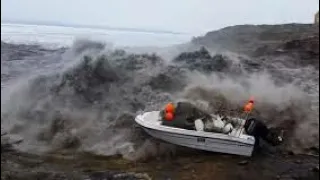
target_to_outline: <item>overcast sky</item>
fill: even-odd
[[[12,19],[17,20],[39,20],[58,21],[66,23],[73,23],[89,25],[106,25],[120,27],[145,28],[183,32],[196,33],[201,33],[237,24],[262,24],[289,23],[293,22],[304,23],[312,23],[314,15],[319,8],[319,0],[49,0],[1,0],[1,19],[4,20]]]

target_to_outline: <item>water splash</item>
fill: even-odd
[[[138,112],[158,109],[162,107],[165,102],[186,99],[213,113],[221,108],[238,111],[251,95],[256,98],[256,110],[255,115],[271,126],[283,126],[287,128],[291,135],[286,147],[297,150],[301,150],[317,143],[319,138],[318,131],[318,102],[310,103],[315,97],[319,98],[316,79],[307,79],[313,74],[319,72],[313,69],[306,74],[304,70],[291,68],[281,69],[283,78],[276,75],[280,68],[273,74],[266,66],[257,67],[252,64],[253,60],[230,53],[223,55],[212,56],[209,52],[199,51],[198,55],[190,59],[189,55],[181,57],[180,61],[170,61],[155,54],[144,54],[128,53],[122,50],[118,50],[100,43],[82,41],[75,43],[73,47],[65,51],[54,54],[41,61],[52,62],[44,68],[37,66],[28,69],[33,73],[22,76],[10,85],[5,86],[1,96],[2,100],[1,119],[2,130],[22,136],[25,140],[20,146],[21,150],[39,153],[67,149],[71,149],[110,156],[120,154],[129,159],[139,159],[175,152],[174,146],[158,142],[147,136],[134,126],[134,118]],[[203,68],[219,66],[222,62],[223,66],[205,72]],[[197,61],[207,62],[206,67],[199,66]],[[305,86],[312,86],[312,91],[304,91]],[[296,76],[295,81],[288,81],[289,76]],[[15,71],[8,71],[8,77]],[[20,65],[12,65],[12,70]],[[183,63],[187,61],[187,66]]]

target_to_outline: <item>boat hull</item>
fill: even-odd
[[[165,127],[159,124],[159,122],[154,120],[157,112],[150,112],[154,115],[150,114],[148,117],[148,114],[141,115],[136,117],[136,121],[149,135],[167,142],[178,145],[196,149],[214,152],[224,153],[245,156],[251,156],[254,148],[255,141],[253,137],[248,136],[236,137],[232,137],[224,134],[216,133],[212,133],[204,132],[200,132],[175,128]],[[148,123],[147,117],[151,118]]]

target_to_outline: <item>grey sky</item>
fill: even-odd
[[[73,23],[93,25],[105,25],[121,27],[147,28],[195,33],[201,33],[231,25],[242,24],[263,24],[286,23],[296,22],[303,23],[312,23],[314,14],[319,8],[319,0],[49,0],[2,0],[1,13],[1,19],[39,20],[58,21],[68,23]]]

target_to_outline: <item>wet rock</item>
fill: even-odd
[[[152,89],[157,90],[161,90],[171,92],[176,90],[177,89],[181,89],[185,86],[187,85],[186,78],[186,72],[180,68],[173,66],[168,66],[168,67],[157,74],[156,74],[153,76],[147,81],[146,85],[149,85]]]
[[[204,159],[197,159],[193,161],[196,163],[201,163],[205,161]]]
[[[144,69],[150,67],[157,66],[155,67],[160,67],[164,65],[164,60],[155,54],[127,54],[124,52],[123,52],[120,57],[119,53],[116,54],[118,55],[115,59],[114,64],[120,69],[130,71],[136,71]]]
[[[201,47],[200,50],[192,52],[184,52],[177,56],[174,60],[174,62],[191,62],[195,60],[196,59],[210,59],[212,58],[209,52],[205,47]]]
[[[190,170],[191,169],[191,165],[186,165],[181,168],[184,170]]]
[[[33,171],[20,171],[16,172],[4,171],[5,172],[1,173],[2,178],[4,179],[27,180],[42,179],[53,180],[60,180],[75,179],[79,179],[79,180],[84,178],[83,176],[70,173],[69,174],[67,173],[51,172]]]
[[[319,147],[315,146],[313,146],[311,147],[306,149],[306,151],[316,155],[320,154],[319,153]]]
[[[301,164],[303,162],[300,160],[296,160],[295,163],[297,164]]]
[[[318,165],[314,167],[312,169],[313,172],[319,172],[319,165]]]
[[[182,53],[172,60],[172,61],[181,65],[181,67],[186,68],[190,70],[196,70],[205,73],[219,72],[227,70],[231,65],[231,61],[226,57],[220,54],[214,55],[216,56],[211,56],[209,52],[203,47],[200,50],[191,52],[186,52]]]
[[[57,133],[52,140],[52,146],[57,149],[72,149],[77,148],[81,145],[81,141],[79,137],[76,136],[71,133],[67,132],[63,132],[65,133]]]
[[[288,175],[284,175],[282,176],[277,176],[276,178],[279,180],[292,180],[296,179]]]
[[[246,165],[250,162],[246,160],[242,160],[244,161],[241,161],[237,164],[242,165]]]
[[[1,138],[1,153],[10,151],[14,151],[15,146],[23,142],[23,138],[22,138],[18,136],[14,136],[7,133],[2,133]]]
[[[297,154],[293,151],[288,151],[288,153],[287,151],[288,155],[295,155]]]
[[[206,35],[195,38],[193,38],[192,43],[196,45],[214,48],[217,49],[229,50],[233,52],[237,52],[246,54],[251,55],[259,49],[259,55],[263,55],[267,51],[274,49],[285,40],[291,39],[292,40],[307,36],[313,36],[319,34],[319,26],[314,26],[311,24],[285,24],[283,25],[275,25],[271,26],[265,25],[239,25],[227,27],[216,31],[212,31],[207,33]]]
[[[263,64],[261,62],[254,60],[250,59],[240,58],[241,63],[243,68],[247,71],[250,72],[254,72],[262,69],[263,68]]]
[[[90,180],[111,179],[109,180],[125,180],[123,179],[130,180],[151,180],[151,177],[150,179],[149,175],[142,173],[119,173],[101,172],[94,172],[89,175]]]
[[[54,172],[32,171],[22,171],[18,173],[10,172],[6,171],[6,172],[1,173],[2,179],[7,179],[28,180],[40,179],[57,180],[65,180],[72,179],[81,180],[85,179],[96,180],[106,179],[115,180],[151,180],[151,179],[148,174],[140,173],[128,173],[106,172],[92,172],[88,174],[70,172],[66,173],[62,172]]]
[[[135,118],[133,114],[127,112],[123,112],[125,113],[119,115],[116,119],[114,126],[116,128],[120,128],[129,127],[133,125],[132,122],[134,119]]]

